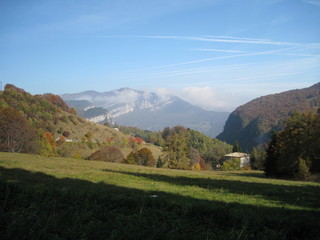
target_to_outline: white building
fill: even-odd
[[[235,153],[232,153],[225,155],[225,160],[227,160],[232,158],[236,158],[240,159],[240,167],[250,166],[250,154],[238,152],[233,152]]]

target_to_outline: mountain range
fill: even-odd
[[[103,124],[107,122],[111,124],[115,124],[127,126],[134,126],[146,130],[155,131],[162,130],[166,127],[171,127],[180,125],[197,130],[211,137],[215,137],[222,132],[225,123],[229,115],[229,112],[223,112],[207,111],[199,107],[193,105],[175,96],[169,95],[163,96],[153,92],[138,90],[127,88],[122,88],[117,90],[106,92],[87,91],[73,94],[65,94],[61,95],[68,105],[75,108],[79,115],[89,120]]]
[[[251,151],[253,147],[263,144],[269,139],[273,131],[276,131],[282,128],[284,120],[288,118],[294,111],[305,112],[311,111],[315,112],[320,106],[320,83],[318,83],[308,88],[292,90],[276,94],[267,95],[253,100],[239,107],[231,113],[226,122],[223,132],[216,137],[219,139],[225,141],[230,144],[234,144],[236,140],[239,142],[242,149],[247,151]]]

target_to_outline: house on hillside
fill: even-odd
[[[233,152],[235,153],[231,153],[224,156],[225,158],[225,160],[227,160],[235,158],[240,159],[240,167],[243,167],[250,166],[250,154],[239,152]]]

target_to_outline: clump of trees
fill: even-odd
[[[222,170],[226,171],[233,170],[240,170],[240,159],[238,158],[233,158],[229,159],[223,162],[221,169]]]
[[[117,149],[119,148],[113,146],[109,147],[105,146],[102,146],[89,157],[90,160],[104,161],[111,162],[115,162],[120,163],[124,161],[124,156],[120,149]]]
[[[165,128],[162,132],[162,147],[167,152],[165,156],[158,160],[157,167],[164,167],[182,169],[198,169],[199,167],[202,169],[211,169],[211,167],[222,163],[224,155],[231,152],[232,146],[216,139],[211,138],[191,129],[187,129],[181,126],[177,126],[172,128]]]
[[[127,157],[124,162],[128,164],[132,164],[146,166],[150,166],[154,167],[156,164],[156,160],[153,155],[150,149],[146,148],[143,148],[137,151],[132,151]]]
[[[143,130],[136,127],[119,126],[115,126],[120,129],[120,131],[126,134],[133,135],[136,137],[143,139],[145,142],[154,144],[155,145],[160,146],[163,144],[162,133],[161,131],[155,131],[155,132],[147,130]]]
[[[13,108],[10,107],[0,108],[0,151],[15,152],[36,152],[39,147],[37,140],[38,140],[35,129],[31,126],[25,116],[20,112]]]
[[[290,178],[307,179],[310,174],[320,172],[320,108],[317,113],[294,113],[290,118],[286,120],[284,130],[274,133],[268,147],[265,168],[265,172],[267,176],[282,177]]]
[[[266,147],[264,146],[257,146],[259,147],[254,147],[251,153],[250,158],[250,164],[252,169],[257,170],[264,170],[265,168],[265,162],[267,154],[266,151]]]
[[[235,142],[232,148],[232,152],[242,152],[242,150],[240,146],[239,141],[235,141]]]
[[[51,94],[39,95],[32,95],[22,89],[18,88],[11,84],[7,84],[4,90],[0,92],[1,129],[0,138],[0,151],[35,153],[47,156],[59,156],[62,151],[59,148],[65,145],[65,141],[60,137],[58,140],[54,138],[54,134],[56,131],[64,137],[69,137],[71,133],[68,131],[64,131],[61,129],[57,131],[56,127],[59,121],[66,122],[70,121],[74,124],[78,124],[79,118],[74,115],[75,111],[67,106],[59,96]],[[68,155],[66,152],[66,148],[63,149],[64,155]],[[71,113],[71,115],[64,113],[66,112]]]
[[[197,131],[182,126],[168,127],[165,128],[161,131],[153,132],[146,130],[142,130],[138,128],[134,127],[116,126],[124,133],[132,135],[132,139],[137,138],[141,138],[145,142],[154,144],[162,148],[165,154],[157,160],[157,167],[162,167],[184,169],[207,170],[222,164],[225,154],[232,152],[232,146],[222,141],[207,136]]]

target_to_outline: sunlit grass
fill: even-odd
[[[79,219],[72,219],[79,224],[85,224],[79,220],[88,215],[93,219],[100,211],[113,212],[113,219],[115,226],[118,230],[116,236],[123,238],[124,234],[120,228],[120,221],[117,216],[125,216],[140,221],[152,221],[152,230],[146,230],[144,234],[161,231],[155,225],[160,224],[159,213],[164,219],[163,228],[174,232],[173,238],[178,239],[178,233],[179,227],[172,228],[176,221],[183,222],[181,228],[190,228],[189,224],[196,224],[198,230],[206,228],[210,225],[212,229],[206,234],[199,235],[199,240],[206,235],[213,238],[223,225],[234,224],[221,232],[225,239],[241,236],[245,239],[254,239],[262,232],[262,236],[275,236],[275,239],[295,235],[299,232],[309,231],[320,224],[315,219],[320,218],[320,184],[313,182],[291,181],[266,178],[261,171],[233,171],[229,172],[215,171],[189,171],[153,168],[131,165],[63,158],[49,158],[35,155],[0,153],[0,179],[10,185],[18,187],[17,199],[13,198],[17,206],[12,206],[11,214],[27,214],[21,204],[17,204],[21,199],[32,205],[40,204],[40,210],[42,202],[32,204],[34,197],[42,199],[48,208],[55,208],[56,204],[71,198],[69,209],[75,201],[81,200],[71,214],[79,214]],[[13,195],[8,194],[4,197],[2,205],[7,205]],[[42,212],[32,212],[34,216],[46,214],[46,209]],[[59,215],[51,221],[65,222]],[[127,230],[134,234],[138,229]],[[100,224],[110,224],[107,219]],[[73,231],[79,227],[74,222]],[[95,208],[98,213],[91,212],[91,208]],[[200,223],[194,223],[196,217]],[[203,221],[209,225],[205,228]],[[254,225],[248,227],[249,222]],[[2,189],[11,189],[6,186]],[[109,204],[113,206],[111,210]]]
[[[320,203],[313,196],[317,192],[311,193],[300,187],[314,187],[319,190],[320,184],[309,182],[290,181],[265,178],[262,171],[236,171],[232,172],[210,171],[204,171],[198,172],[167,169],[160,169],[129,165],[95,161],[90,161],[61,158],[48,158],[30,155],[1,153],[0,156],[1,161],[0,165],[9,168],[20,168],[34,172],[41,172],[59,178],[66,178],[86,180],[95,183],[102,182],[111,185],[152,192],[153,191],[171,193],[203,200],[214,200],[228,203],[235,202],[245,204],[251,204],[257,206],[264,206],[294,209],[300,209],[320,211]],[[301,201],[308,201],[308,203],[301,205]]]

